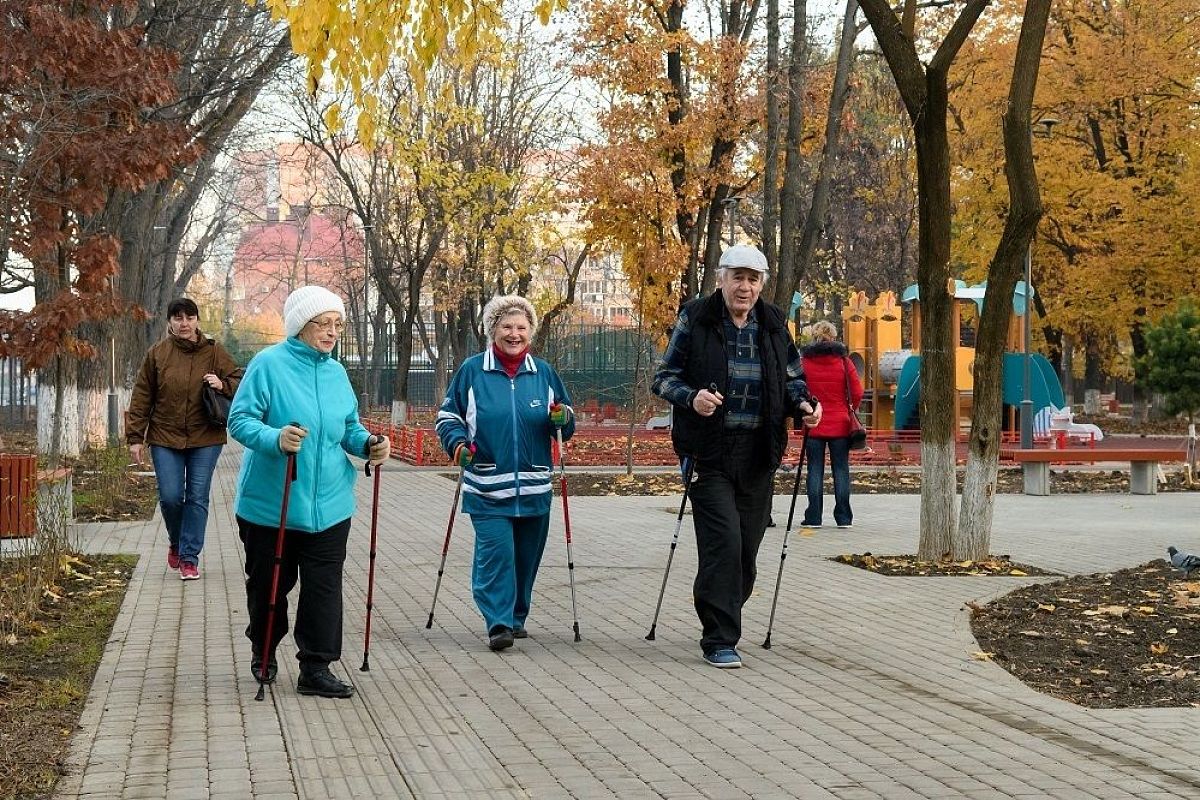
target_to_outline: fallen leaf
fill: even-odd
[[[1161,643],[1154,643],[1150,645],[1150,650],[1153,654],[1160,655],[1167,653],[1169,649],[1168,645]]]
[[[1032,638],[1044,638],[1044,634],[1039,631],[1033,630],[1027,630],[1023,631],[1020,631],[1020,634]]]
[[[1052,604],[1038,604],[1036,610],[1040,611],[1044,611],[1050,613],[1054,612],[1057,608]]]
[[[980,661],[990,661],[994,657],[995,653],[982,651],[977,651],[972,654],[973,658]]]
[[[1153,615],[1156,609],[1151,606],[1139,606],[1136,610],[1143,614]]]
[[[1014,576],[1027,576],[1027,573],[1021,570],[1017,569],[1012,569],[1009,571],[1009,575]]]

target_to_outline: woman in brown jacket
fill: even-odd
[[[169,537],[168,568],[178,569],[182,580],[199,579],[198,560],[204,543],[212,474],[226,438],[226,428],[210,421],[201,396],[205,384],[232,399],[242,372],[222,345],[203,335],[198,326],[198,308],[191,299],[174,299],[168,308],[168,336],[149,349],[135,384],[127,416],[127,439],[134,462],[143,464],[143,446],[148,443],[157,481],[161,510]]]

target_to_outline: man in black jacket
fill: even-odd
[[[681,310],[663,361],[655,376],[653,391],[674,405],[672,436],[675,451],[685,462],[685,475],[695,472],[690,491],[700,564],[694,586],[695,607],[703,627],[701,646],[705,662],[720,668],[738,668],[742,663],[736,647],[741,635],[741,608],[752,592],[756,574],[756,557],[770,516],[774,474],[787,447],[787,418],[802,415],[807,426],[818,424],[822,410],[805,385],[799,356],[781,311],[759,299],[769,270],[764,255],[755,247],[736,245],[726,249],[720,258],[716,293],[687,303]]]

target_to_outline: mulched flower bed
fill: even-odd
[[[997,555],[984,560],[944,561],[933,562],[919,560],[915,555],[893,555],[877,556],[868,552],[860,554],[846,554],[835,556],[829,560],[889,576],[1009,576],[1014,577],[1037,576],[1051,576],[1060,574],[1043,570],[1037,567],[1012,561],[1007,555]]]
[[[637,472],[631,475],[620,473],[589,473],[568,467],[568,493],[574,496],[660,496],[678,494],[682,492],[682,478],[677,470],[665,472]],[[1052,474],[1052,493],[1065,494],[1092,493],[1126,493],[1129,486],[1129,474],[1119,471],[1072,471]],[[881,470],[876,472],[852,471],[852,494],[916,494],[920,493],[921,477],[918,471]],[[998,479],[997,493],[1018,494],[1023,493],[1023,479],[1019,470],[1001,470]],[[1182,473],[1167,473],[1168,483],[1159,487],[1160,492],[1200,491],[1200,484],[1188,487]],[[795,471],[781,471],[776,476],[775,494],[790,496],[794,485]],[[826,493],[832,493],[831,478],[826,474]],[[800,491],[802,498],[805,490],[802,476]],[[451,480],[457,479],[457,474],[446,473]],[[558,490],[557,469],[553,486]]]
[[[1188,580],[1164,561],[1155,561],[1110,573],[1078,576],[1021,588],[981,607],[970,603],[972,629],[981,649],[975,657],[993,660],[1034,689],[1091,708],[1200,706],[1200,580]]]

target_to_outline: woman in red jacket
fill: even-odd
[[[838,528],[852,528],[853,518],[850,502],[850,478],[849,463],[851,423],[850,408],[856,409],[863,396],[862,384],[844,344],[836,340],[837,332],[832,322],[820,321],[812,327],[814,342],[802,351],[803,370],[810,392],[820,401],[824,414],[819,424],[809,431],[805,456],[808,463],[807,489],[808,503],[801,526],[808,528],[819,528],[822,522],[825,449],[829,452],[835,495],[834,520]]]

